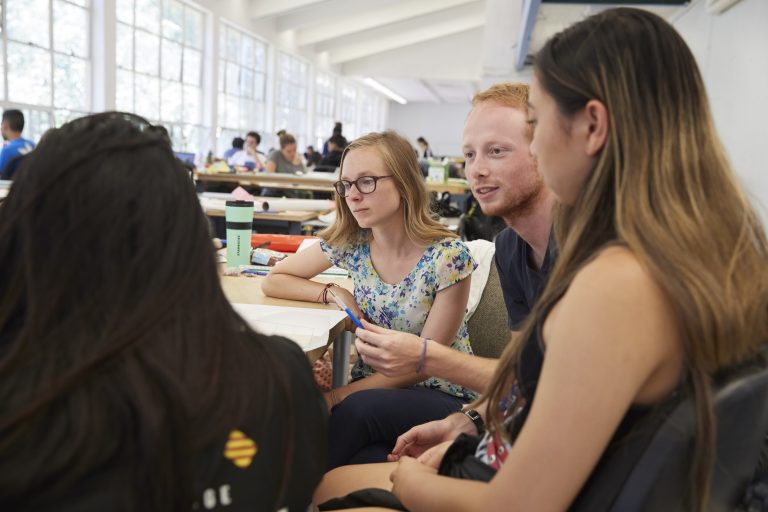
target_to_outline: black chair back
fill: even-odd
[[[656,422],[642,425],[643,430],[616,449],[609,449],[571,508],[576,511],[608,510],[615,512],[657,511],[673,512],[690,510],[688,499],[690,494],[691,476],[690,470],[693,457],[696,426],[693,398],[687,397],[671,404],[668,411],[657,411]],[[762,355],[716,380],[714,392],[714,405],[717,424],[716,439],[716,461],[710,489],[710,510],[734,510],[741,501],[755,473],[768,427],[768,365]],[[645,448],[638,450],[637,443],[646,444]]]

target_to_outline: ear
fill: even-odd
[[[588,101],[584,109],[584,119],[586,123],[587,135],[585,150],[588,156],[594,156],[602,149],[606,142],[609,126],[608,113],[604,104],[598,100],[592,100]]]

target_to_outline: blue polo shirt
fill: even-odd
[[[5,179],[11,179],[18,163],[18,162],[14,160],[28,153],[35,148],[35,144],[31,141],[20,137],[7,143],[0,153],[0,176]]]

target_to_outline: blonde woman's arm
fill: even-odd
[[[319,244],[314,244],[302,251],[290,256],[276,264],[269,274],[262,282],[262,290],[264,294],[270,297],[312,302],[316,302],[325,285],[309,280],[332,266],[323,253]]]

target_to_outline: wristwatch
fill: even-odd
[[[464,411],[464,413],[472,422],[476,428],[478,435],[483,435],[485,431],[485,426],[484,421],[481,415],[474,409]]]

